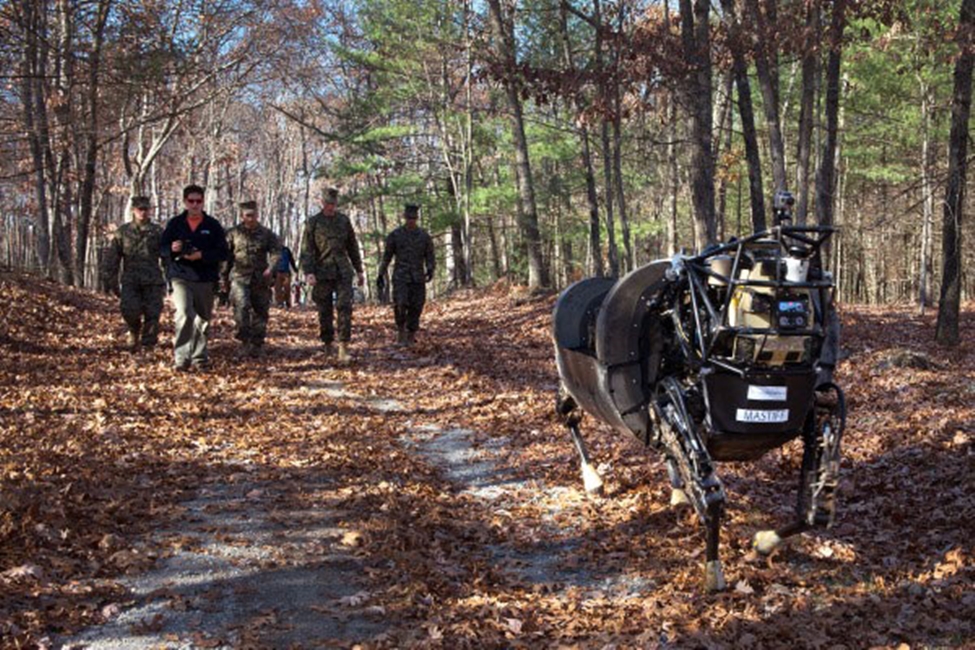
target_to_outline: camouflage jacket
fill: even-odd
[[[164,284],[163,266],[160,254],[160,241],[163,230],[161,226],[151,222],[144,225],[129,222],[119,226],[112,237],[105,253],[102,270],[105,283],[110,286],[117,284],[120,264],[122,268],[122,280],[144,284],[157,285]]]
[[[429,234],[423,229],[418,227],[411,229],[401,226],[390,232],[386,239],[384,255],[378,274],[382,277],[395,255],[396,261],[393,274],[393,281],[410,282],[424,282],[433,275],[435,264],[435,257],[433,243]]]
[[[320,279],[338,279],[344,277],[351,277],[353,269],[356,273],[361,273],[363,269],[358,243],[351,221],[345,214],[337,212],[329,218],[320,212],[307,220],[303,233],[300,259],[303,273],[313,274]]]
[[[251,231],[239,225],[227,230],[227,239],[229,251],[228,259],[221,264],[221,280],[225,283],[229,281],[231,276],[235,279],[249,279],[264,272],[269,267],[273,269],[278,264],[282,246],[276,234],[265,226],[259,224]]]

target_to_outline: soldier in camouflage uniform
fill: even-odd
[[[140,344],[150,348],[158,342],[159,323],[165,292],[165,284],[159,248],[163,227],[150,221],[150,199],[144,196],[132,197],[132,221],[121,225],[115,232],[107,249],[103,267],[104,283],[120,296],[120,310],[128,328],[127,343],[132,350],[137,349]],[[120,264],[122,268],[120,290],[119,285],[119,270]]]
[[[258,222],[257,204],[253,201],[240,203],[241,215],[240,224],[227,231],[229,258],[221,266],[221,291],[229,293],[234,312],[235,326],[235,337],[243,343],[243,353],[252,356],[259,356],[265,340],[271,300],[273,270],[279,262],[282,247],[276,234]]]
[[[384,292],[386,271],[394,256],[396,261],[392,278],[394,313],[398,334],[397,345],[413,346],[425,301],[425,283],[433,278],[435,267],[435,257],[432,239],[426,231],[418,226],[418,205],[406,205],[404,212],[405,224],[392,231],[386,238],[383,259],[379,269],[377,283],[380,295]]]
[[[364,284],[363,268],[357,239],[350,220],[344,213],[337,212],[338,190],[330,189],[325,192],[322,210],[307,220],[303,233],[300,259],[306,282],[312,289],[312,297],[318,308],[321,341],[325,344],[326,353],[331,354],[335,333],[333,321],[333,300],[338,313],[338,361],[345,362],[349,360],[348,346],[351,336],[352,306],[353,302],[352,277],[356,273],[359,287]]]

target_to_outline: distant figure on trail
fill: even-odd
[[[385,292],[386,271],[394,256],[396,261],[392,277],[392,294],[394,306],[394,317],[398,333],[397,345],[409,347],[414,344],[425,302],[425,283],[433,279],[435,267],[435,254],[432,240],[427,231],[418,226],[419,206],[406,204],[403,215],[405,224],[393,230],[386,238],[384,255],[378,271],[377,286],[380,296]]]
[[[160,243],[160,252],[167,261],[167,276],[171,282],[175,309],[174,368],[179,371],[205,368],[209,365],[208,334],[220,264],[228,258],[228,246],[224,229],[217,220],[203,212],[204,189],[197,185],[189,185],[183,189],[184,211],[168,221]]]
[[[265,342],[271,299],[273,270],[277,267],[281,256],[282,248],[277,235],[258,221],[257,202],[248,201],[240,203],[240,223],[227,231],[228,257],[221,265],[221,293],[229,293],[235,321],[235,337],[243,343],[242,354],[254,357],[260,356]]]
[[[150,198],[143,196],[134,196],[131,201],[132,221],[121,225],[115,232],[107,249],[103,264],[103,281],[120,299],[120,310],[128,329],[127,344],[132,351],[140,346],[153,347],[158,341],[159,322],[165,294],[165,284],[160,253],[160,241],[163,231],[161,226],[151,221],[151,209]],[[121,287],[119,281],[119,269],[121,263]]]
[[[327,355],[332,355],[332,344],[335,338],[335,327],[333,321],[333,304],[338,314],[338,361],[344,363],[350,360],[348,347],[351,337],[352,309],[353,300],[352,283],[353,272],[357,277],[359,287],[364,284],[364,274],[358,242],[350,219],[343,213],[337,211],[338,190],[331,188],[324,192],[322,210],[307,220],[302,238],[301,267],[305,276],[305,281],[312,289],[312,297],[318,309],[320,334]]]
[[[274,286],[274,301],[277,306],[281,308],[290,308],[292,304],[291,290],[292,272],[297,273],[298,270],[291,249],[284,245],[281,250],[280,260],[274,269],[275,273]]]

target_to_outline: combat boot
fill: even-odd
[[[396,345],[402,347],[407,345],[407,333],[405,329],[402,328],[398,330],[397,337]]]
[[[412,331],[407,331],[406,336],[406,344],[405,342],[406,347],[413,347],[415,343],[415,337],[416,333]]]
[[[350,356],[348,350],[348,344],[345,342],[339,342],[338,344],[337,361],[341,363],[346,363],[350,361]]]
[[[140,342],[140,328],[131,328],[130,326],[127,336],[127,347],[131,350],[135,350],[139,348]]]
[[[322,348],[325,356],[330,358],[333,354],[333,344],[329,342],[330,343],[324,343]]]

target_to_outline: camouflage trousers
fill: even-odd
[[[352,311],[353,295],[351,278],[323,279],[319,278],[313,288],[312,297],[318,308],[320,335],[321,341],[327,344],[332,343],[335,338],[335,327],[333,323],[333,309],[337,311],[338,331],[338,341],[343,342],[349,342],[351,338]]]
[[[263,344],[266,336],[272,292],[269,279],[261,275],[250,278],[234,278],[231,283],[230,300],[233,307],[235,324],[235,336],[238,340],[259,345]]]
[[[425,303],[425,284],[421,282],[413,282],[399,281],[393,280],[393,293],[394,315],[397,329],[412,332],[418,331],[421,316]]]
[[[120,300],[120,311],[131,333],[141,333],[141,344],[146,345],[155,345],[158,339],[159,323],[164,301],[165,285],[161,284],[148,284],[135,281],[129,281],[123,280],[121,285]]]

